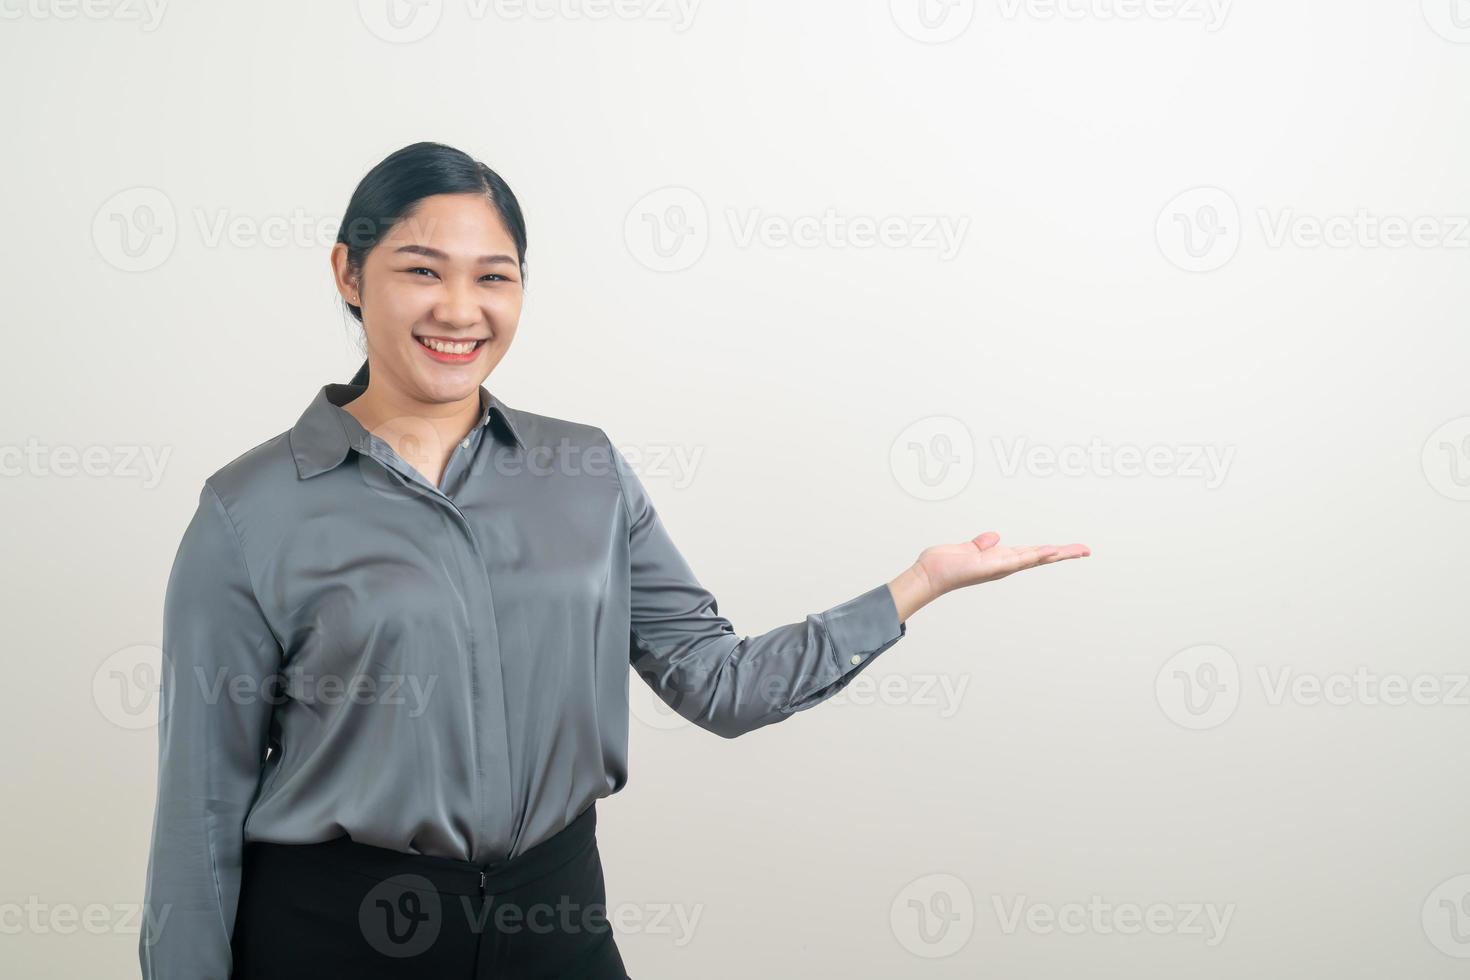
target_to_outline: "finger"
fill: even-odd
[[[1012,549],[1011,562],[1011,571],[1032,567],[1045,562],[1051,553],[1050,546],[1033,545]]]
[[[1034,552],[1038,550],[1059,553],[1067,557],[1080,557],[1090,555],[1090,548],[1083,544],[1071,544],[1067,545],[1035,545],[1014,549],[1018,551]]]
[[[986,531],[972,539],[970,543],[974,544],[978,550],[984,551],[995,546],[1000,541],[1000,536],[997,532],[991,531]]]
[[[1084,545],[1069,545],[1065,546],[1053,546],[1043,551],[1042,563],[1047,563],[1064,560],[1090,556],[1090,550]]]

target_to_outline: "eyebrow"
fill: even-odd
[[[409,244],[400,247],[395,250],[394,254],[406,253],[417,254],[444,261],[448,261],[449,257],[445,252],[428,246]],[[518,265],[517,260],[511,256],[503,254],[482,255],[475,261],[485,264],[505,264]]]

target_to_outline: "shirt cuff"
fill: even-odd
[[[789,706],[788,711],[797,711],[812,707],[844,689],[857,675],[906,634],[906,623],[900,623],[891,589],[884,583],[819,615],[830,639],[835,663],[828,668],[832,673],[819,679],[817,688],[800,697]]]
[[[843,670],[866,663],[906,634],[906,624],[900,623],[891,588],[885,583],[825,612],[822,617],[839,657],[839,666]]]

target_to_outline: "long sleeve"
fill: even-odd
[[[158,786],[145,893],[145,910],[138,951],[144,980],[228,980],[232,964],[230,944],[240,886],[244,820],[257,790],[268,735],[272,690],[269,680],[279,669],[280,647],[257,602],[234,525],[215,491],[206,482],[176,555],[165,594],[158,732]]]
[[[631,601],[630,661],[639,676],[679,715],[724,738],[733,738],[811,708],[840,691],[906,633],[906,624],[900,623],[891,590],[885,582],[834,607],[755,636],[738,636],[730,622],[719,613],[716,598],[703,587],[669,536],[643,484],[615,446],[611,451],[628,511]]]

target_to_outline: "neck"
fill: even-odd
[[[451,402],[426,402],[406,395],[372,378],[366,390],[343,406],[367,431],[385,440],[404,456],[408,452],[425,453],[446,458],[479,420],[482,409],[478,387],[463,399]]]

